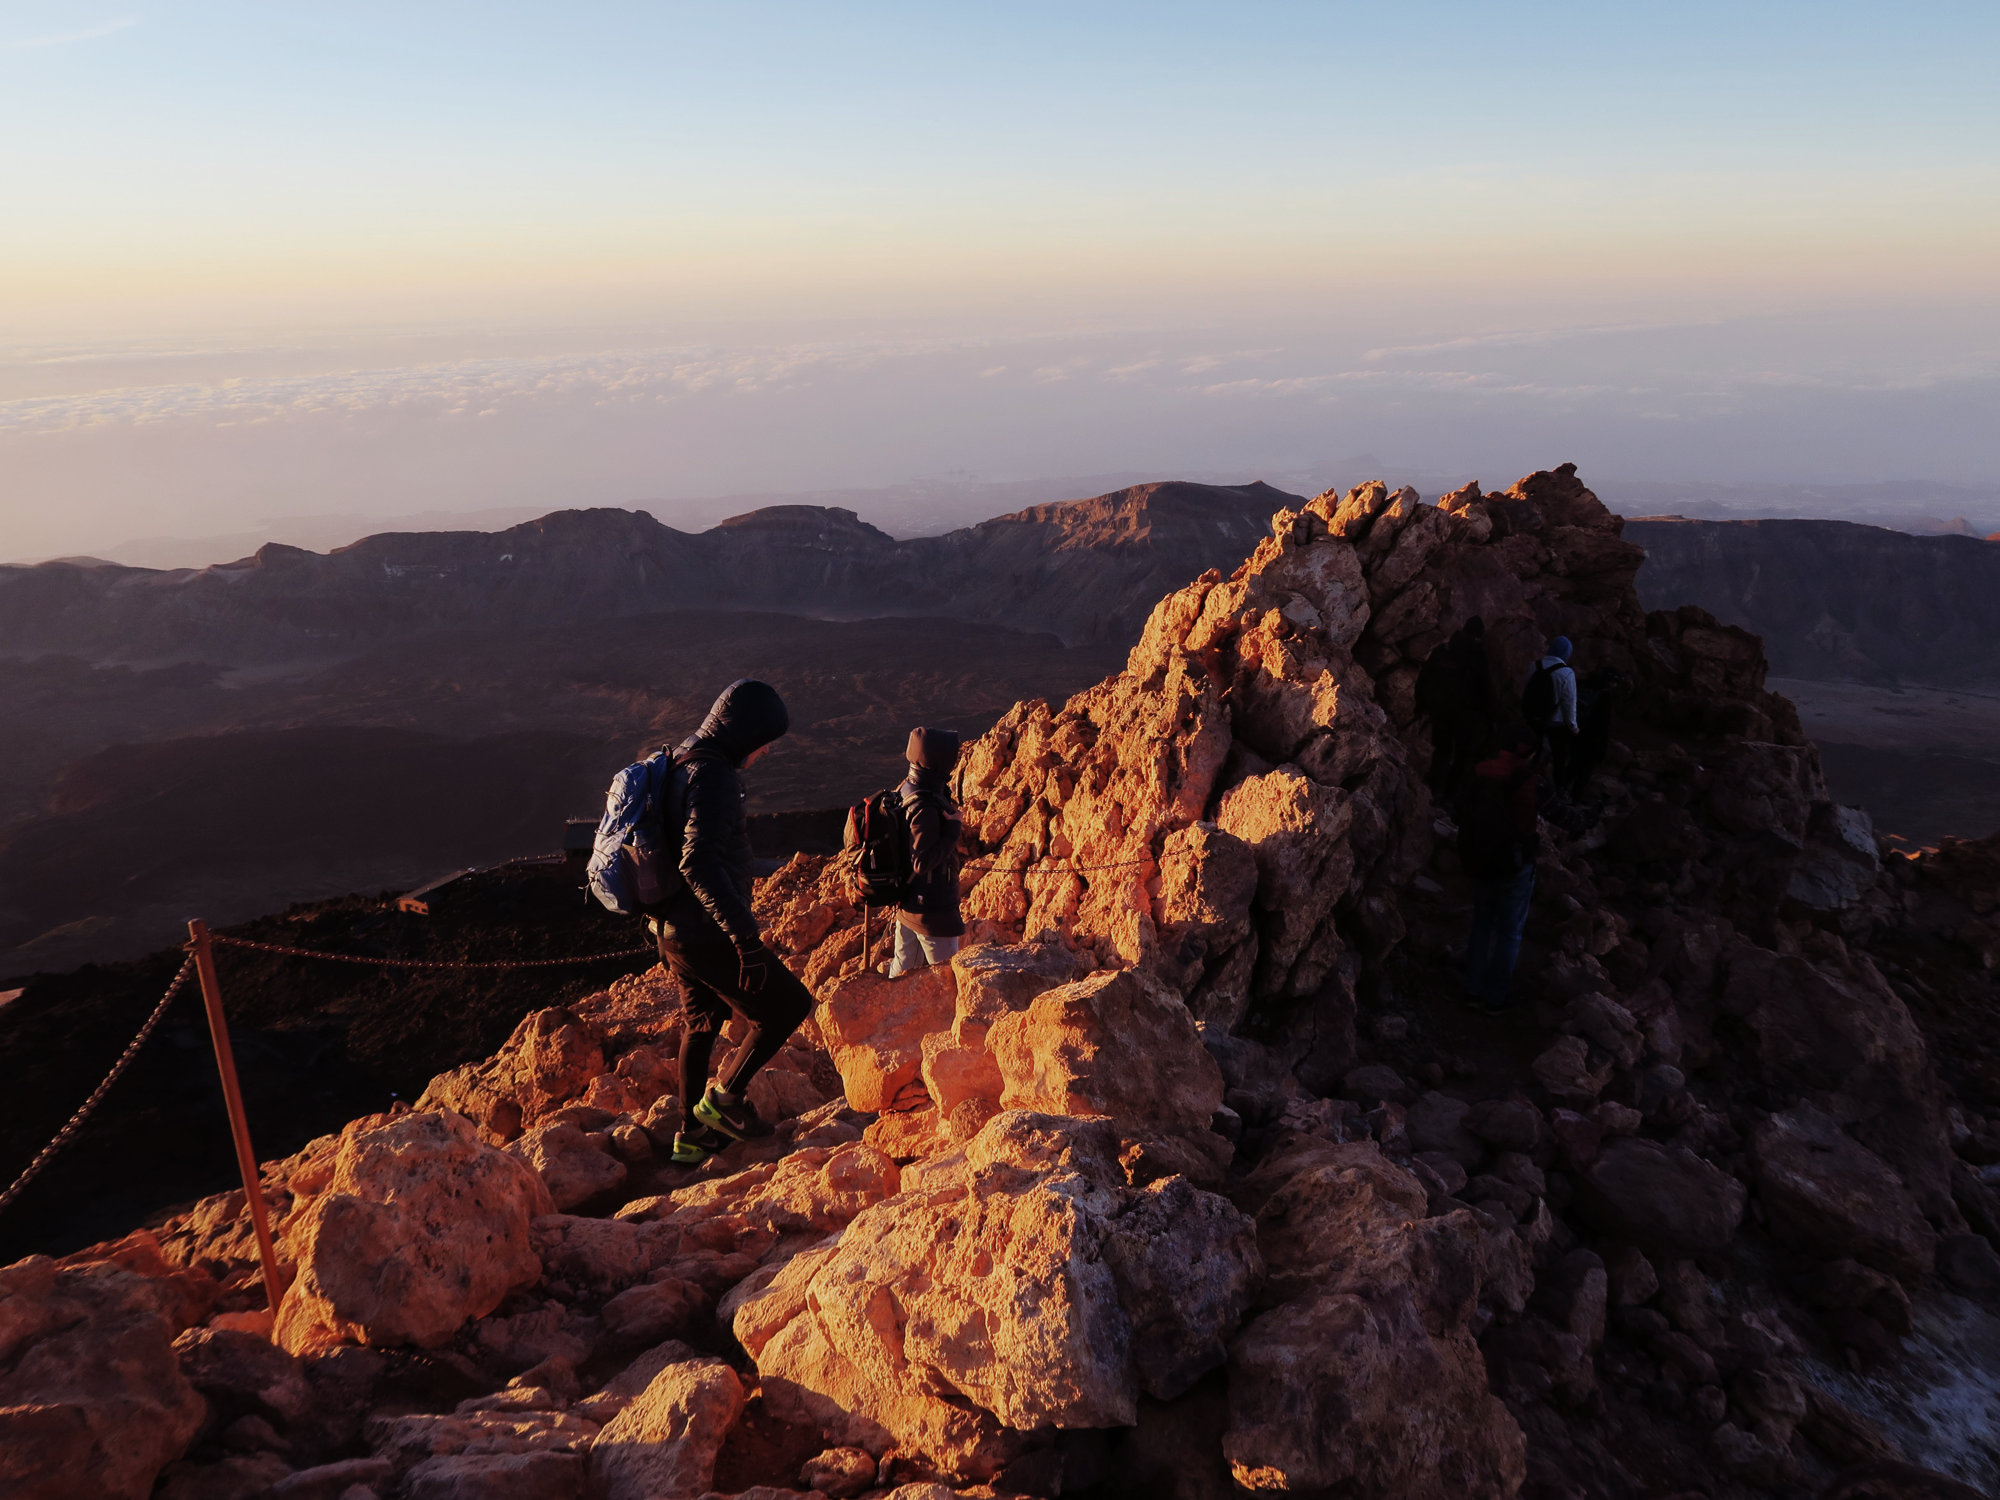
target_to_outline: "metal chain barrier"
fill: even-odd
[[[1163,851],[1159,856],[1150,856],[1121,861],[1088,865],[1060,865],[1034,864],[1021,866],[988,868],[984,873],[989,875],[995,873],[1031,875],[1081,873],[1128,868],[1161,863],[1178,856]],[[985,859],[966,861],[961,869],[974,869],[996,855]]]
[[[168,1007],[195,969],[195,958],[190,954],[150,1015],[113,1065],[106,1076],[54,1137],[0,1196],[0,1211],[4,1211],[48,1163],[74,1136],[130,1064],[161,1021]]]
[[[211,944],[288,957],[359,964],[379,967],[441,971],[496,971],[581,965],[657,955],[652,946],[557,958],[495,961],[451,961],[404,959],[307,949],[218,934],[209,937]],[[0,1196],[0,1211],[4,1211],[63,1147],[68,1144],[142,1048],[197,965],[191,954],[142,1026],[105,1077],[64,1126]],[[1157,864],[1172,856],[1164,854],[1093,865],[1033,865],[987,868],[985,872],[1031,876],[1085,873]],[[990,859],[967,861],[966,870],[990,863]],[[552,856],[528,857],[541,861]]]
[[[212,944],[293,957],[354,963],[384,967],[435,970],[500,970],[578,965],[644,956],[658,956],[651,946],[595,954],[546,959],[498,961],[443,961],[402,959],[305,949],[261,942],[214,933],[210,940]]]

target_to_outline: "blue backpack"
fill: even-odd
[[[611,783],[586,870],[590,890],[607,909],[622,915],[635,915],[662,903],[685,884],[678,870],[683,817],[673,817],[675,803],[685,803],[685,778],[678,774],[681,763],[664,748],[618,772]]]

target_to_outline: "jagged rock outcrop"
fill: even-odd
[[[1362,1097],[1367,1135],[1418,1174],[1433,1215],[1463,1197],[1529,1248],[1536,1299],[1489,1304],[1482,1347],[1509,1402],[1575,1402],[1598,1388],[1599,1345],[1637,1335],[1638,1360],[1706,1410],[1734,1410],[1718,1381],[1798,1347],[1746,1309],[1719,1316],[1686,1287],[1749,1226],[1814,1256],[1870,1255],[1912,1276],[1987,1191],[1954,1155],[1936,1070],[1910,1012],[1855,943],[1892,915],[1887,871],[1860,817],[1833,805],[1789,703],[1766,692],[1759,642],[1691,607],[1644,616],[1630,586],[1642,554],[1567,470],[1488,496],[1469,489],[1432,507],[1377,486],[1277,516],[1272,535],[1232,577],[1210,576],[1160,603],[1124,673],[1062,705],[1024,704],[963,756],[958,783],[980,856],[967,870],[967,911],[1003,939],[1053,932],[1103,966],[1132,968],[1180,991],[1224,1077],[1227,1114],[1262,1145],[1314,1093]],[[1430,746],[1413,701],[1416,670],[1428,653],[1473,613],[1484,618],[1496,681],[1519,683],[1547,635],[1570,634],[1585,672],[1616,667],[1634,687],[1590,815],[1549,831],[1531,945],[1537,1020],[1558,1033],[1514,1082],[1540,1102],[1412,1088],[1366,1055],[1416,1055],[1408,1013],[1368,1017],[1391,993],[1381,976],[1426,972],[1409,951],[1411,896],[1458,877],[1420,773]],[[1352,1483],[1360,1493],[1512,1491],[1522,1472],[1502,1428],[1457,1424],[1433,1455],[1485,1454],[1478,1471],[1316,1469],[1312,1457],[1368,1451],[1370,1439],[1301,1420],[1273,1426],[1300,1443],[1269,1468],[1271,1484]],[[1861,1293],[1802,1271],[1792,1293],[1807,1327],[1876,1358],[1909,1323],[1879,1278]],[[968,1049],[954,1037],[927,1042],[936,1089],[962,1102],[989,1097],[1013,1017]],[[1745,1408],[1741,1422],[1719,1424],[1713,1461],[1740,1478],[1786,1473],[1792,1432]],[[1776,1142],[1808,1107],[1823,1132],[1810,1160],[1790,1160]],[[1612,1263],[1632,1311],[1618,1328],[1606,1321]],[[1378,1450],[1420,1465],[1424,1443],[1404,1438]],[[1848,1232],[1815,1242],[1806,1224]],[[791,912],[808,886],[791,873]]]
[[[968,911],[1020,935],[1056,927],[1109,962],[1143,965],[1185,990],[1192,1012],[1219,1034],[1253,1026],[1315,1041],[1296,1060],[1322,1085],[1351,1065],[1351,994],[1358,961],[1400,936],[1394,890],[1416,870],[1432,839],[1427,801],[1404,738],[1416,665],[1470,614],[1484,614],[1502,671],[1524,671],[1545,633],[1568,628],[1603,645],[1611,664],[1635,665],[1623,636],[1644,634],[1628,585],[1641,554],[1617,540],[1615,523],[1573,478],[1541,475],[1505,498],[1462,493],[1438,508],[1378,485],[1278,514],[1271,535],[1230,579],[1211,574],[1159,604],[1124,673],[1061,708],[1023,704],[962,757],[958,785],[989,867],[968,893]]]

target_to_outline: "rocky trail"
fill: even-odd
[[[223,1193],[121,1239],[0,1269],[0,1489],[11,1496],[578,1500],[974,1495],[1223,1497],[1953,1500],[2000,1484],[2000,1073],[1994,1059],[2000,837],[1903,857],[1827,796],[1818,758],[1750,636],[1693,609],[1643,613],[1620,525],[1567,468],[1429,504],[1377,484],[1282,511],[1246,562],[1161,599],[1122,672],[1060,704],[1022,702],[966,751],[956,775],[969,837],[968,943],[951,965],[890,983],[864,966],[858,921],[825,857],[799,855],[759,885],[767,933],[816,993],[816,1013],[751,1090],[778,1133],[692,1171],[667,1165],[680,1020],[672,982],[657,968],[539,1004],[489,1054],[438,1071],[412,1105],[360,1116],[262,1169],[288,1292],[267,1309],[241,1193]],[[1584,813],[1546,827],[1514,1015],[1463,1012],[1454,962],[1470,894],[1423,776],[1430,748],[1412,706],[1416,664],[1473,613],[1513,679],[1554,632],[1638,683]]]

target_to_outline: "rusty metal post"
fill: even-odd
[[[261,1190],[259,1167],[251,1141],[229,1038],[209,932],[203,920],[189,921],[189,949],[195,957],[207,1019],[214,1047],[239,1168],[258,1245],[268,1304],[274,1323],[282,1293],[280,1275]]]

